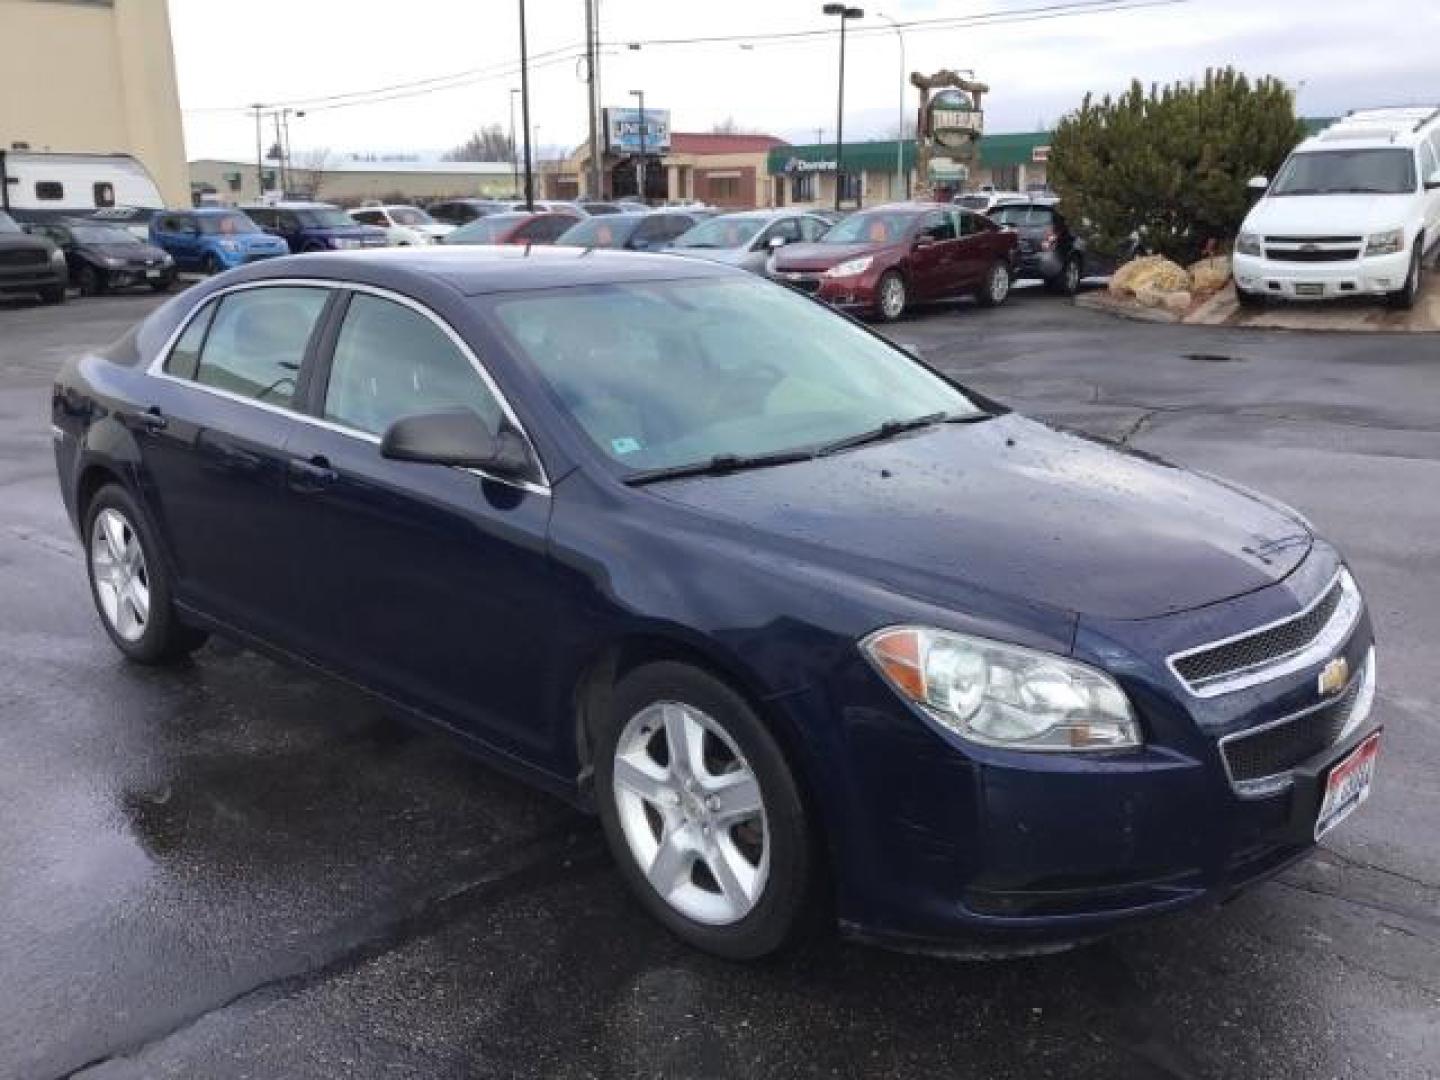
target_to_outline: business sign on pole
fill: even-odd
[[[983,132],[983,114],[976,106],[970,94],[958,88],[947,88],[934,95],[929,101],[929,133],[936,143],[946,149],[966,151],[970,149]]]
[[[613,107],[604,109],[605,119],[606,145],[608,152],[620,154],[635,154],[641,151],[641,116],[639,108],[623,107]],[[656,109],[647,107],[644,111],[644,148],[647,155],[653,153],[662,154],[670,151],[670,111],[666,109]]]

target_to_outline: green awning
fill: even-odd
[[[1048,146],[1052,135],[1048,132],[1029,132],[981,136],[979,162],[983,166],[1001,166],[1033,163],[1035,148]],[[896,143],[893,139],[846,144],[843,149],[843,164],[847,171],[894,171],[896,156]],[[834,143],[774,147],[768,154],[767,171],[772,175],[798,171],[791,162],[832,164],[835,159]],[[913,139],[903,143],[904,167],[907,171],[914,168],[915,146]]]

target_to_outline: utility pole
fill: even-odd
[[[525,203],[528,211],[534,212],[534,186],[530,134],[531,130],[528,89],[528,52],[526,34],[526,0],[519,0],[519,25],[520,41],[522,125],[526,136],[524,156],[525,184]]]
[[[263,104],[255,103],[251,107],[254,112],[255,120],[256,162],[256,173],[258,197],[263,200],[264,190],[263,152],[261,128]]]
[[[644,90],[630,91],[638,99],[639,129],[639,154],[636,171],[637,175],[637,192],[642,203],[646,203],[646,124],[644,98]]]
[[[584,0],[586,12],[587,89],[589,148],[589,176],[588,181],[589,193],[592,198],[602,198],[601,165],[601,156],[599,135],[598,76],[599,51],[598,46],[598,0]]]
[[[846,26],[849,20],[863,18],[863,9],[848,6],[843,3],[825,3],[822,9],[824,14],[840,17],[840,40],[837,106],[837,126],[835,146],[836,172],[834,208],[838,212],[841,208],[841,193],[844,174],[842,159],[843,149],[843,121]]]
[[[272,118],[274,123],[275,139],[275,149],[278,156],[278,171],[280,191],[283,197],[288,190],[288,184],[286,174],[282,128],[281,110],[277,109],[272,111]]]

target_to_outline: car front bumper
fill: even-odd
[[[0,268],[0,294],[31,293],[44,289],[64,287],[68,284],[68,270],[65,266],[48,263],[29,266]]]
[[[777,271],[771,276],[777,281],[838,308],[860,311],[874,311],[878,303],[878,277],[869,273],[843,278],[827,277],[823,271]]]
[[[1233,274],[1237,287],[1250,293],[1290,300],[1320,300],[1351,296],[1379,296],[1404,289],[1410,268],[1412,256],[1407,251],[1389,255],[1355,258],[1329,262],[1293,262],[1239,254],[1233,255]]]
[[[1223,699],[1187,698],[1177,685],[1167,701],[1154,691],[1168,676],[1126,688],[1147,730],[1147,745],[1129,750],[1087,754],[1031,753],[980,747],[940,732],[908,709],[878,677],[857,668],[840,703],[818,688],[798,693],[788,702],[794,728],[812,733],[839,715],[837,745],[824,754],[844,761],[843,769],[811,780],[831,841],[842,927],[857,937],[936,952],[1011,953],[1059,947],[1179,909],[1219,903],[1282,869],[1312,850],[1327,772],[1378,728],[1368,709],[1339,739],[1288,767],[1283,785],[1256,795],[1231,782],[1220,739],[1295,715],[1314,696],[1316,671],[1308,669]],[[1360,679],[1374,643],[1368,617],[1362,610],[1341,649]]]

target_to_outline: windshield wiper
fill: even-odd
[[[623,478],[623,482],[630,486],[640,486],[656,481],[707,475],[721,475],[744,470],[787,464],[813,458],[816,454],[810,450],[787,450],[755,455],[717,454],[706,460],[684,464],[637,471]]]
[[[889,419],[874,428],[845,437],[824,445],[817,450],[817,456],[824,456],[855,447],[888,439],[905,432],[941,423],[971,423],[991,419],[991,414],[982,412],[956,415],[941,411],[909,419]]]

